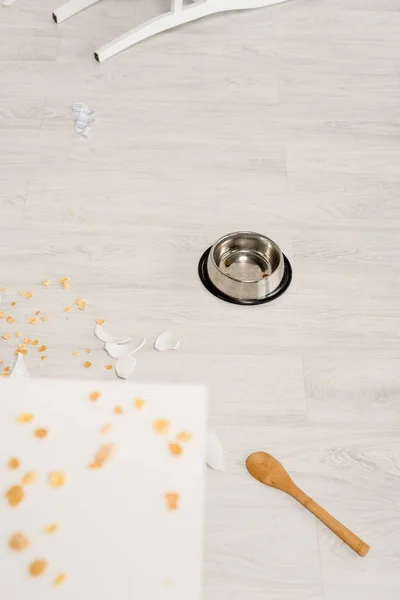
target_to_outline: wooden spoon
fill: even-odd
[[[256,479],[262,483],[268,485],[285,492],[292,496],[310,511],[356,552],[363,557],[368,553],[370,546],[364,542],[351,531],[338,521],[307,495],[296,485],[280,462],[270,455],[264,452],[260,451],[252,454],[246,459],[246,466],[249,473]]]

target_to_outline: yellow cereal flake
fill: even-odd
[[[137,410],[142,410],[144,409],[146,405],[145,401],[141,398],[137,397],[134,401],[134,405]]]
[[[28,299],[32,298],[34,294],[31,292],[27,292],[25,295],[26,298]]]
[[[84,368],[90,368],[92,365],[93,364],[89,361],[85,361],[84,364]]]
[[[50,321],[50,316],[46,315],[44,316],[42,316],[41,319],[43,322],[47,322]]]
[[[89,399],[92,401],[96,401],[98,400],[100,396],[100,392],[96,391],[95,392],[91,392],[89,395]]]
[[[36,316],[40,315],[40,310],[37,310],[35,313],[35,315],[38,315]]]
[[[13,301],[9,304],[13,307],[15,307],[17,303],[14,301]]]
[[[57,529],[58,528],[57,524],[50,524],[45,527],[46,534],[47,533],[51,534],[54,533]]]
[[[179,499],[179,494],[170,492],[166,492],[165,495],[168,510],[173,511],[177,510],[178,509]]]
[[[28,337],[27,336],[24,340],[25,343],[28,344],[32,344],[33,340],[32,338]]]
[[[61,487],[65,485],[66,479],[65,474],[62,472],[54,472],[49,474],[48,479],[49,482],[52,487]]]
[[[87,349],[86,351],[89,355],[92,351],[91,349]]]
[[[115,414],[119,415],[123,414],[123,409],[119,406],[115,406],[114,409],[113,408]]]
[[[4,364],[4,360],[0,360],[0,365]]]
[[[9,324],[11,324],[15,322],[14,316],[13,318],[11,315],[8,315],[6,319]]]
[[[28,354],[28,350],[25,348],[17,348],[15,352],[15,355],[22,354],[22,355],[26,355]]]
[[[72,307],[70,306],[68,306],[64,308],[64,312],[66,313],[70,313],[72,311]]]
[[[8,290],[8,288],[6,287],[2,287],[1,290],[3,292],[7,292]]]
[[[26,293],[25,291],[21,291],[20,290],[19,295],[25,297]]]
[[[15,335],[19,338],[22,337],[23,334],[22,331],[17,331]]]
[[[79,351],[76,351],[72,352],[73,356],[78,356],[79,355]]]
[[[112,364],[107,364],[106,366],[105,364],[105,369],[108,370],[112,370],[113,367]]]
[[[61,278],[60,282],[65,290],[70,288],[70,281],[68,277],[66,277],[62,279]]]
[[[33,342],[32,340],[32,345],[35,346],[37,346],[39,342],[37,341],[39,340],[34,340]]]
[[[33,316],[29,318],[29,323],[32,324],[37,324],[38,322],[38,320],[36,316]]]
[[[98,469],[104,466],[107,461],[112,458],[115,453],[115,449],[116,449],[114,444],[108,444],[101,447],[97,452],[95,456],[94,460],[89,466],[90,469]]]
[[[46,287],[48,287],[50,285],[51,281],[47,279],[47,280],[42,281],[42,285]]]
[[[34,431],[34,435],[38,438],[41,439],[47,437],[48,433],[48,430],[44,428],[38,428]]]
[[[34,419],[34,415],[30,413],[21,413],[17,418],[18,422],[23,423],[29,423],[33,421]]]
[[[0,311],[0,319],[2,319],[6,316],[6,312],[2,311]]]
[[[45,345],[43,345],[39,347],[38,350],[39,353],[43,352],[47,350],[47,346]]]
[[[183,453],[183,449],[181,445],[177,443],[173,442],[168,443],[168,447],[172,455],[177,456],[181,455]]]
[[[82,298],[78,298],[75,303],[76,303],[77,307],[81,310],[85,310],[87,306],[87,302]]]
[[[190,441],[193,437],[193,435],[192,433],[183,431],[184,432],[180,432],[177,436],[178,441],[182,442],[186,442]]]
[[[29,539],[22,533],[21,532],[17,532],[12,535],[9,540],[9,547],[11,550],[19,552],[19,551],[23,551],[28,548],[31,544]]]
[[[25,485],[28,485],[33,484],[37,477],[37,475],[35,472],[31,471],[29,472],[27,472],[22,479],[22,483]]]
[[[4,370],[5,373],[9,373],[11,371],[11,367],[5,367]]]
[[[48,357],[46,355],[42,355],[41,358],[42,361],[47,360]]]
[[[48,564],[46,560],[42,559],[39,559],[32,562],[29,567],[29,571],[31,575],[31,576],[36,577],[41,575],[47,570]]]
[[[54,585],[57,586],[61,585],[66,582],[67,576],[65,573],[60,573],[62,574],[57,575],[54,580]]]
[[[14,485],[8,489],[5,495],[10,506],[14,507],[18,505],[24,499],[25,493],[21,485]]]
[[[110,432],[112,428],[112,425],[110,424],[106,424],[104,425],[103,425],[100,431],[102,434],[106,434]]]
[[[167,433],[170,428],[170,424],[168,420],[164,419],[158,419],[153,422],[153,427],[156,432],[160,434],[164,434]]]
[[[5,340],[10,340],[11,338],[11,333],[6,333],[4,334],[3,334],[2,338]]]
[[[101,326],[105,324],[106,320],[105,322],[105,319],[97,319],[96,322],[97,324],[101,325]]]
[[[18,458],[12,457],[8,462],[8,468],[13,469],[18,469],[20,466],[20,462]]]

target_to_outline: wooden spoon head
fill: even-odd
[[[246,467],[249,473],[256,479],[264,484],[268,485],[285,492],[291,494],[296,486],[285,469],[280,462],[271,455],[265,452],[259,451],[249,455],[246,461]]]

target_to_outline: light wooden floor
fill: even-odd
[[[49,347],[47,363],[30,354],[26,359],[31,372],[46,377],[114,377],[103,368],[107,360],[92,334],[93,318],[106,317],[111,331],[153,335],[170,327],[182,341],[180,353],[160,354],[147,347],[139,357],[138,379],[206,382],[210,387],[212,423],[227,451],[226,473],[209,472],[204,600],[399,600],[400,594],[400,90],[399,86],[400,0],[299,0],[253,12],[220,15],[152,39],[99,66],[91,51],[118,34],[168,7],[168,0],[107,0],[58,27],[50,19],[58,0],[18,0],[13,7],[0,9],[0,284],[9,286],[2,298],[2,307],[17,299],[13,314],[25,335],[33,333],[25,321],[37,308],[53,318],[34,332]],[[203,250],[222,234],[240,228],[259,230],[277,241],[294,263],[294,282],[288,294],[270,305],[251,308],[226,305],[205,292],[197,279],[197,261]],[[361,560],[291,499],[252,481],[243,469],[246,455],[263,448],[280,458],[301,486],[373,547],[368,557]],[[73,101],[87,102],[99,115],[89,142],[76,137],[69,108]],[[71,277],[71,291],[39,287],[40,280]],[[90,303],[86,313],[63,314],[63,308],[82,295]],[[72,357],[74,349],[92,348],[92,370],[83,369],[83,355]],[[10,343],[1,340],[0,356],[9,364],[14,356]],[[29,302],[16,295],[20,289],[38,293]]]

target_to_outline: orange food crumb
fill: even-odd
[[[153,426],[154,430],[158,433],[162,434],[166,433],[169,429],[170,428],[170,424],[168,420],[164,419],[158,419],[154,421]]]
[[[42,316],[41,319],[43,322],[48,322],[50,320],[50,316],[46,315],[44,316]]]
[[[47,350],[47,346],[45,345],[43,345],[39,347],[38,350],[39,353],[43,352]]]
[[[179,498],[179,494],[175,493],[168,492],[164,494],[167,502],[167,509],[173,511],[178,509]]]
[[[182,454],[183,453],[183,449],[182,446],[177,443],[173,442],[170,442],[168,446],[170,451],[174,456],[178,456]]]
[[[48,430],[44,428],[39,428],[34,431],[34,435],[38,438],[45,438],[48,434]]]
[[[70,281],[68,277],[66,277],[62,279],[61,278],[60,282],[63,286],[64,290],[69,289],[70,285]]]
[[[2,338],[5,340],[10,340],[11,338],[11,333],[6,333],[4,334],[3,334]]]
[[[5,373],[9,373],[11,369],[11,367],[5,367],[4,370]]]
[[[115,453],[115,444],[108,444],[101,447],[96,454],[93,462],[89,466],[90,469],[98,469],[104,466],[104,465]]]
[[[3,311],[0,311],[0,319],[3,319],[6,315],[7,314]]]
[[[45,527],[45,531],[48,533],[54,533],[57,529],[58,528],[57,524],[50,524]]]
[[[10,537],[9,542],[9,548],[14,551],[22,551],[26,549],[31,545],[29,539],[23,534],[19,532],[17,532]]]
[[[72,311],[72,307],[70,306],[66,306],[68,307],[64,308],[64,312],[66,313],[70,313]]]
[[[50,284],[51,283],[50,280],[47,279],[47,280],[42,281],[42,285],[46,287],[48,287]]]
[[[47,569],[48,565],[46,560],[42,559],[41,559],[33,561],[30,565],[29,568],[30,575],[34,577],[42,575]]]
[[[85,361],[84,366],[86,368],[90,368],[92,365],[93,364],[89,361]]]
[[[13,456],[8,462],[8,468],[13,469],[18,469],[20,466],[20,462],[18,458],[14,458]]]
[[[87,353],[91,353],[93,351],[91,349],[87,349],[86,351]]]
[[[32,324],[37,324],[38,322],[38,320],[36,316],[33,316],[29,318],[29,323]]]
[[[100,396],[100,392],[96,391],[89,394],[89,399],[92,401],[96,401],[98,400]]]
[[[19,295],[24,296],[26,295],[26,292],[25,291],[21,291],[20,290]]]
[[[29,485],[33,483],[36,479],[37,477],[36,473],[31,471],[32,472],[27,472],[24,476],[22,480],[22,483],[25,485]]]
[[[11,324],[15,322],[15,319],[10,315],[8,315],[6,321],[7,319],[7,322]]]
[[[106,320],[105,322],[105,319],[97,319],[96,322],[97,324],[101,325],[101,326],[105,324]]]
[[[27,344],[31,344],[33,341],[33,339],[29,337],[26,337],[24,340],[25,343]]]
[[[23,333],[21,331],[17,331],[15,335],[19,338],[22,337]]]
[[[87,306],[87,302],[82,298],[78,298],[75,303],[76,303],[77,307],[81,310],[85,310]]]
[[[119,415],[123,414],[123,409],[119,406],[115,406],[114,409],[114,413]]]
[[[112,425],[110,424],[106,424],[102,426],[101,430],[100,430],[102,434],[105,434],[110,432],[112,428]]]
[[[10,506],[14,507],[18,505],[24,499],[25,493],[21,485],[14,485],[8,489],[5,495],[7,499]]]
[[[42,361],[47,360],[48,357],[46,355],[42,355],[41,358]]]
[[[21,423],[28,423],[33,421],[34,419],[34,415],[30,413],[21,413],[17,418],[17,420]]]
[[[177,436],[178,441],[184,442],[188,442],[189,441],[193,438],[193,434],[189,432],[180,432]]]
[[[105,364],[105,369],[108,370],[112,370],[113,367],[112,364],[107,364],[106,366]]]
[[[134,403],[135,408],[138,410],[143,410],[146,404],[144,400],[143,399],[138,397],[139,398],[135,398]]]
[[[40,315],[40,310],[37,310],[35,313],[37,316]]]
[[[26,298],[28,299],[32,298],[34,294],[31,292],[27,292],[25,295]]]
[[[13,307],[15,307],[17,303],[14,301],[13,301],[9,304]]]
[[[71,353],[74,355],[75,356],[79,355],[79,351],[75,351]]]
[[[66,581],[67,577],[68,576],[64,573],[60,573],[62,574],[57,575],[54,580],[54,585],[57,586],[61,585]]]
[[[66,480],[65,474],[61,472],[54,472],[49,474],[48,479],[49,482],[52,487],[61,487],[65,484]]]

